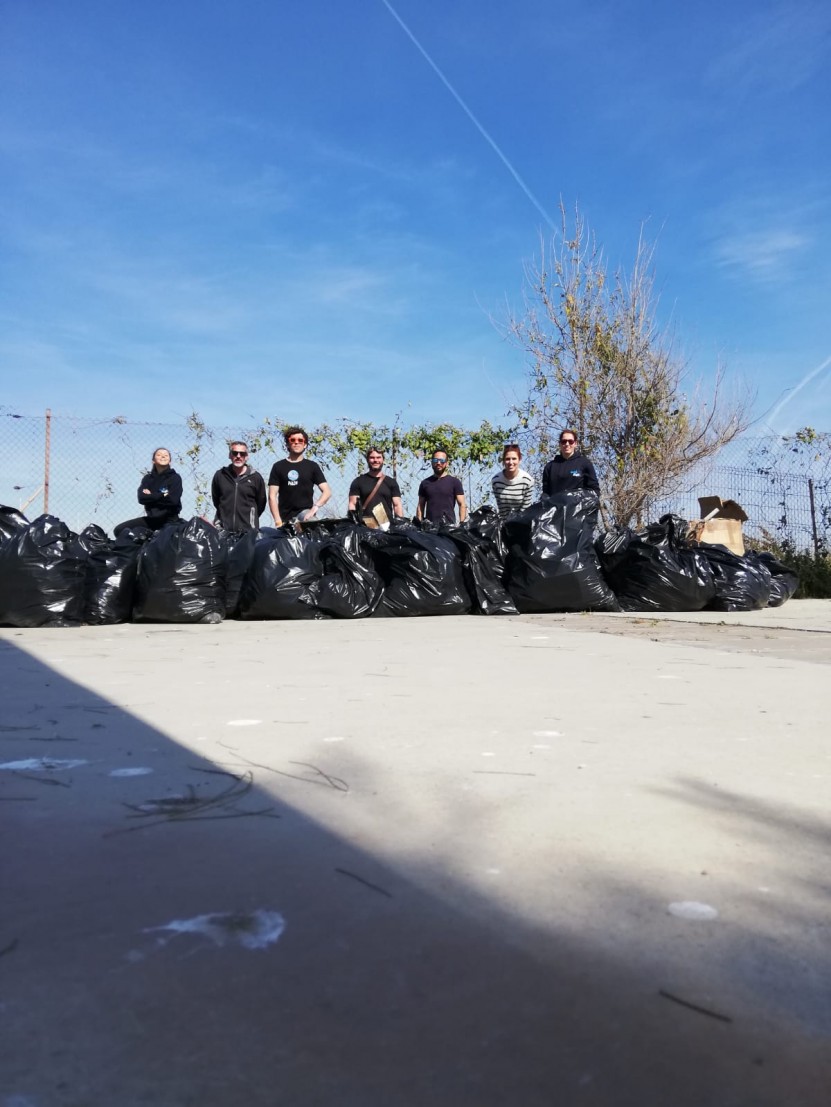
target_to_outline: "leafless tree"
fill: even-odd
[[[568,426],[576,429],[584,451],[594,462],[601,482],[603,515],[607,521],[622,525],[644,521],[652,501],[669,497],[681,488],[691,470],[720,451],[748,426],[752,394],[744,387],[735,396],[725,396],[724,370],[719,367],[708,393],[689,381],[687,364],[676,351],[672,331],[658,324],[654,276],[654,249],[641,235],[630,272],[609,272],[601,250],[577,208],[571,225],[561,202],[562,231],[548,247],[542,239],[539,259],[525,266],[524,312],[510,315],[501,327],[530,357],[527,394],[512,407],[531,449],[546,459],[555,452],[559,428]]]

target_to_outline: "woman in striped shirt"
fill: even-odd
[[[517,444],[509,444],[504,447],[502,458],[503,469],[493,477],[492,484],[493,491],[500,517],[504,518],[529,506],[533,498],[533,481],[530,475],[520,468],[521,450]]]

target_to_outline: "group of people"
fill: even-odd
[[[212,480],[211,492],[216,524],[231,533],[257,529],[267,504],[275,526],[312,519],[333,495],[319,463],[305,457],[309,439],[302,427],[290,427],[284,434],[287,456],[272,465],[267,487],[262,475],[249,464],[249,449],[243,440],[229,443],[229,464],[217,470]],[[400,489],[396,480],[384,472],[384,453],[375,446],[366,451],[367,471],[353,480],[349,488],[348,511],[370,527],[383,527],[393,519],[405,517]],[[142,480],[137,495],[145,510],[144,516],[121,523],[115,529],[116,536],[127,527],[145,526],[153,530],[180,518],[182,491],[182,479],[171,466],[171,453],[164,447],[153,454],[152,467]],[[448,451],[438,448],[431,453],[432,474],[419,484],[416,518],[438,524],[464,522],[468,515],[463,483],[450,473]],[[594,465],[579,451],[576,431],[567,427],[559,435],[559,452],[543,469],[541,490],[544,495],[581,488],[600,492]],[[493,477],[492,488],[499,516],[503,518],[532,504],[535,492],[534,479],[521,467],[522,453],[517,443],[505,445],[502,455],[502,469]]]

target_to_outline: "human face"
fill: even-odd
[[[307,439],[301,434],[293,434],[287,440],[289,454],[296,455],[302,454],[305,450],[307,445]]]
[[[446,454],[442,452],[436,452],[431,459],[431,463],[435,475],[439,476],[443,476],[447,469],[448,459]]]
[[[378,451],[371,451],[367,456],[367,460],[369,471],[378,474],[383,467],[384,461],[384,455]]]
[[[153,454],[153,464],[160,469],[163,469],[169,466],[171,462],[171,455],[167,449],[160,448]]]
[[[516,451],[506,451],[503,460],[503,470],[506,476],[510,478],[516,476],[519,470],[520,462],[520,457]]]
[[[246,467],[248,458],[248,453],[247,449],[243,443],[233,443],[230,448],[229,455],[232,465],[235,469],[240,470]]]
[[[575,453],[577,444],[576,439],[570,432],[567,432],[559,438],[559,447],[560,453],[563,458],[570,459]]]

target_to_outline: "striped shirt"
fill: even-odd
[[[521,468],[513,479],[506,478],[503,471],[499,471],[492,479],[492,487],[500,517],[504,518],[510,514],[521,510],[527,507],[532,503],[533,495],[533,478]]]

